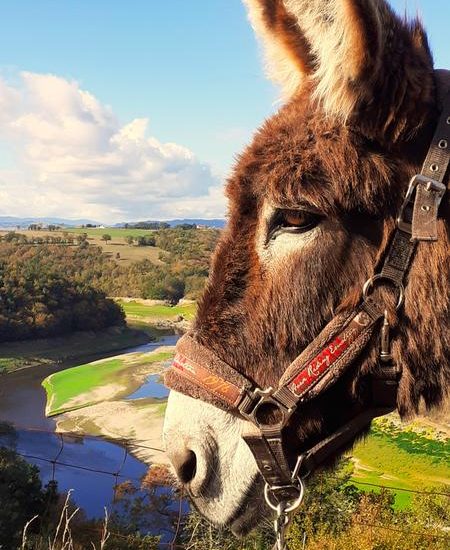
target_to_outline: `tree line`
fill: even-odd
[[[30,245],[16,246],[12,244],[4,243],[0,246],[0,342],[32,338],[62,335],[78,330],[99,330],[109,326],[124,324],[124,314],[121,308],[100,289],[90,284],[88,275],[81,274],[92,269],[89,265],[92,254],[81,248],[72,249],[49,245],[34,247]]]
[[[5,234],[0,236],[0,242],[9,243],[20,245],[28,244],[35,245],[51,244],[66,245],[72,246],[73,245],[88,245],[88,237],[87,233],[73,234],[65,231],[60,235],[40,235],[28,236],[24,234],[13,231],[10,231]]]

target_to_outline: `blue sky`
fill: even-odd
[[[51,74],[70,82],[74,81],[98,101],[100,116],[108,118],[108,106],[113,114],[108,122],[111,133],[137,119],[149,119],[145,132],[162,143],[173,142],[189,149],[199,160],[189,166],[187,178],[200,178],[199,191],[194,202],[200,215],[209,178],[221,179],[227,172],[235,156],[254,130],[273,110],[278,91],[264,78],[257,45],[240,0],[137,0],[126,2],[121,0],[6,0],[1,3],[0,32],[0,74],[9,83],[17,82],[21,72],[43,75]],[[450,67],[450,49],[447,44],[450,15],[450,0],[393,0],[392,4],[399,12],[420,13],[428,30],[437,66]],[[38,182],[45,195],[42,199],[18,205],[20,211],[6,212],[0,208],[0,214],[33,215],[56,214],[64,197],[64,188],[51,206],[53,194],[45,192],[45,177]],[[0,149],[0,160],[16,179],[19,150],[4,139]],[[161,155],[179,163],[188,153],[162,150]],[[90,194],[86,214],[94,215],[99,192]],[[30,172],[21,176],[30,188],[38,188]],[[118,219],[121,214],[119,205],[114,204],[112,218]],[[138,124],[132,128],[133,135],[145,130]],[[72,101],[64,90],[64,109]],[[50,81],[42,81],[37,88],[46,90]],[[108,209],[98,210],[98,215],[108,216]],[[214,209],[204,209],[204,215],[217,213]],[[136,217],[144,216],[146,212],[136,209]],[[73,217],[84,212],[68,211]]]

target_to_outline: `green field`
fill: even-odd
[[[196,308],[196,303],[191,303],[173,306],[163,305],[158,304],[154,305],[150,305],[136,301],[125,302],[121,300],[117,300],[124,310],[128,318],[142,318],[160,320],[172,320],[181,315],[187,320],[191,320],[195,316]]]
[[[137,389],[133,385],[134,380],[129,372],[130,368],[134,370],[169,359],[173,353],[164,351],[158,352],[128,354],[89,363],[54,373],[45,379],[42,384],[47,394],[47,403],[46,412],[47,416],[51,416],[93,404],[104,399],[100,390],[110,384],[122,386],[125,395]]]
[[[394,487],[401,489],[418,490],[427,490],[445,487],[450,494],[450,440],[437,430],[430,428],[419,420],[408,426],[402,426],[390,417],[385,417],[374,422],[370,435],[356,446],[352,452],[352,456],[355,462],[355,473],[352,480],[362,489],[369,491],[379,491],[379,488],[364,484],[370,484]],[[402,491],[396,491],[396,507],[403,508],[409,505],[413,494]]]
[[[120,228],[114,228],[107,227],[103,228],[71,228],[65,229],[68,233],[81,234],[86,233],[90,237],[96,237],[101,238],[103,234],[108,234],[114,239],[124,239],[128,236],[136,237],[139,236],[144,236],[153,234],[155,230],[136,229],[132,228],[128,229]]]

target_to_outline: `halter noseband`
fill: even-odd
[[[276,523],[277,534],[283,533],[288,521],[288,514],[300,504],[303,496],[302,478],[351,441],[375,418],[395,410],[400,370],[392,362],[390,354],[389,329],[385,304],[374,298],[373,287],[387,285],[396,289],[398,294],[397,310],[403,306],[405,277],[411,265],[419,241],[437,241],[437,222],[439,206],[446,190],[444,182],[450,162],[450,93],[443,102],[443,110],[421,172],[411,179],[382,267],[364,286],[360,305],[353,312],[337,315],[296,359],[290,364],[276,388],[262,389],[199,343],[189,334],[182,337],[177,344],[177,352],[171,368],[166,375],[166,385],[179,391],[181,379],[184,386],[182,391],[217,406],[234,412],[249,421],[249,430],[242,436],[252,452],[265,483],[265,495],[268,505],[279,513]],[[318,396],[338,380],[366,348],[381,324],[381,342],[380,365],[372,379],[373,406],[354,417],[336,431],[300,456],[293,471],[289,465],[283,443],[283,433],[291,417],[298,406]]]

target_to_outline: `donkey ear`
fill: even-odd
[[[432,63],[425,34],[417,21],[410,25],[398,18],[384,0],[243,0],[248,8],[251,22],[264,44],[267,55],[269,76],[281,84],[286,98],[292,96],[308,81],[312,81],[315,98],[320,99],[325,110],[346,120],[352,115],[357,107],[372,100],[376,88],[391,89],[389,100],[396,91],[391,88],[403,80],[402,93],[418,94],[426,83],[418,72],[423,71],[431,82]]]

